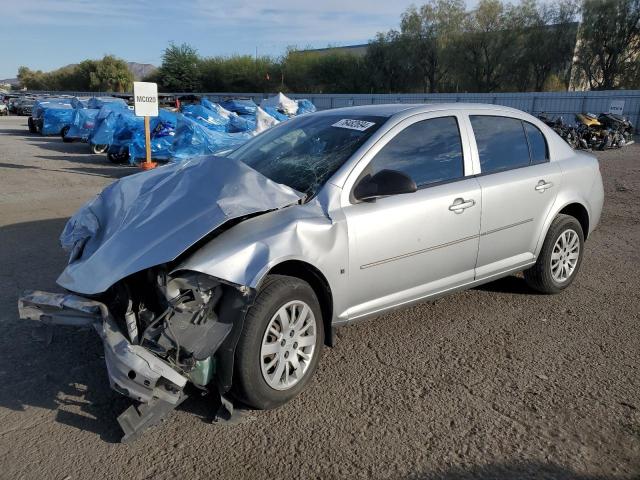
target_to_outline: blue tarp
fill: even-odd
[[[234,112],[240,115],[255,115],[257,106],[253,100],[249,99],[229,99],[220,102],[220,105],[227,110]]]
[[[255,114],[251,115],[235,115],[234,113],[230,120],[228,132],[232,133],[245,132],[249,132],[255,130],[256,124]]]
[[[301,100],[297,100],[298,105],[298,109],[296,113],[296,115],[300,115],[308,113],[312,113],[316,111],[316,107],[315,106],[310,100],[306,99],[299,99]]]
[[[112,126],[106,125],[103,127],[102,125],[106,118],[113,112],[117,112],[128,109],[126,106],[118,103],[108,103],[101,107],[95,119],[94,127],[89,136],[89,142],[93,145],[107,145],[110,143],[104,143],[97,140],[104,140],[111,139],[113,132]],[[111,121],[113,123],[116,119],[114,115]]]
[[[58,135],[65,126],[69,126],[72,124],[76,110],[69,105],[58,104],[55,107],[45,108],[42,115],[43,120],[41,133],[44,135]]]
[[[75,98],[72,98],[70,104],[71,102],[72,107],[78,109],[87,108],[88,103],[89,99],[87,98],[82,98],[74,97]]]
[[[113,97],[93,97],[88,100],[86,108],[99,109],[108,104],[126,106],[127,104],[124,99]]]
[[[32,118],[37,119],[42,118],[43,113],[46,109],[53,108],[71,108],[71,98],[55,98],[47,98],[36,100],[34,103],[32,111]]]
[[[98,109],[75,109],[74,118],[69,130],[66,135],[67,138],[78,139],[85,141],[88,139],[89,135],[94,129],[97,115],[101,111]]]
[[[135,116],[134,112],[127,109],[123,109],[117,113],[112,140],[109,144],[108,152],[114,154],[122,154],[128,152],[129,147],[137,130],[144,130],[144,118]]]
[[[275,107],[267,106],[263,107],[262,107],[265,112],[279,121],[284,121],[289,119],[289,116],[286,115],[277,110]]]
[[[159,109],[159,117],[154,117],[150,119],[151,139],[151,156],[152,160],[159,160],[166,161],[171,158],[171,147],[173,143],[175,133],[177,118],[177,114],[164,109]],[[129,149],[129,161],[133,163],[138,160],[144,160],[146,156],[144,129],[135,130]]]
[[[205,128],[196,121],[184,115],[178,115],[174,140],[170,152],[173,161],[179,162],[192,157],[196,156],[212,154],[218,154],[235,149],[254,136],[249,132],[229,133],[221,132]]]
[[[105,110],[106,117],[100,119],[100,115],[104,112],[104,108],[102,108],[96,119],[96,126],[90,135],[89,140],[92,145],[110,145],[113,140],[113,136],[116,128],[118,117],[120,114],[120,110]]]
[[[187,105],[182,108],[182,113],[203,126],[208,129],[223,132],[228,131],[228,125],[230,121],[229,116],[222,116],[217,110],[207,107],[204,103],[201,105]],[[212,105],[210,101],[206,103]]]

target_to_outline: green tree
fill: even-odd
[[[365,59],[365,63],[369,78],[371,91],[378,93],[393,93],[407,90],[411,84],[411,68],[407,59],[407,48],[404,39],[398,31],[391,30],[386,33],[378,33],[375,39],[369,42]]]
[[[577,34],[576,14],[578,9],[574,0],[561,0],[551,3],[540,2],[539,0],[525,0],[511,9],[511,20],[515,33],[514,40],[516,47],[504,80],[502,89],[508,88],[520,91],[534,90],[539,91],[543,90],[548,78],[554,74],[554,82],[563,81],[568,86]]]
[[[131,91],[134,78],[126,62],[111,55],[105,55],[102,60],[95,62],[95,67],[93,71],[89,70],[90,65],[86,66],[89,76],[89,89],[93,91],[98,91],[121,92]]]
[[[618,88],[626,83],[637,74],[638,64],[640,53],[640,0],[584,0],[582,7],[582,22],[579,35],[578,59],[576,63],[581,70],[590,88],[598,90]]]
[[[459,37],[461,24],[466,16],[464,0],[430,0],[419,8],[412,6],[401,17],[401,34],[404,39],[409,63],[408,68],[414,75],[414,81],[420,86],[423,92],[436,92],[442,85],[452,63],[448,59],[452,47]]]
[[[476,9],[466,15],[460,40],[456,46],[456,63],[458,67],[457,75],[461,86],[466,90],[480,92],[492,92],[502,89],[510,76],[511,61],[516,58],[517,50],[518,28],[515,22],[516,16],[512,6],[503,4],[500,0],[480,0]]]
[[[21,87],[33,90],[47,90],[48,88],[47,80],[44,73],[40,70],[34,71],[25,66],[21,66],[18,70],[18,73],[17,77],[19,81]]]
[[[185,43],[178,45],[171,43],[164,51],[162,58],[162,64],[158,71],[158,78],[161,89],[168,91],[181,92],[191,92],[200,91],[202,87],[201,81],[200,62],[200,58],[196,49]]]

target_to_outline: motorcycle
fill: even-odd
[[[587,148],[582,145],[580,138],[574,126],[565,123],[564,118],[560,116],[554,119],[544,112],[541,112],[538,116],[538,118],[550,127],[574,149],[583,148]]]
[[[611,113],[601,113],[598,117],[598,121],[611,132],[614,138],[613,142],[616,146],[621,147],[633,143],[633,138],[634,126],[629,120],[619,115]]]

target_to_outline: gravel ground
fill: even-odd
[[[18,320],[16,304],[19,293],[26,288],[52,289],[67,260],[57,241],[67,217],[101,188],[136,169],[109,165],[104,157],[88,154],[88,146],[27,134],[25,118],[0,118],[0,473],[2,479],[283,478],[443,478],[447,479],[606,478],[640,478],[640,335],[637,328],[640,315],[640,144],[599,154],[607,197],[601,223],[588,242],[581,273],[571,288],[557,296],[535,295],[517,276],[339,330],[336,348],[326,349],[315,380],[305,393],[277,411],[247,413],[237,425],[212,424],[209,399],[189,399],[172,416],[133,445],[122,445],[116,417],[129,403],[109,388],[98,337],[90,331],[57,328],[49,345],[40,331]]]

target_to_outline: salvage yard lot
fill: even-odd
[[[640,144],[614,151],[598,152],[606,195],[601,224],[586,243],[586,256],[575,284],[558,296],[535,295],[518,275],[363,323],[339,329],[336,348],[326,349],[314,382],[304,393],[277,411],[245,412],[237,424],[212,424],[208,398],[189,399],[161,425],[148,431],[133,445],[118,444],[121,433],[115,417],[130,403],[109,388],[100,343],[94,332],[57,328],[51,337],[17,318],[17,297],[25,288],[56,289],[55,280],[67,260],[57,241],[67,218],[83,203],[115,179],[138,171],[132,167],[110,165],[103,156],[89,154],[86,144],[63,144],[59,138],[28,135],[25,118],[0,118],[0,466],[0,478],[127,478],[435,478],[456,479],[479,478],[517,479],[534,478],[636,478],[640,473],[640,200]]]

